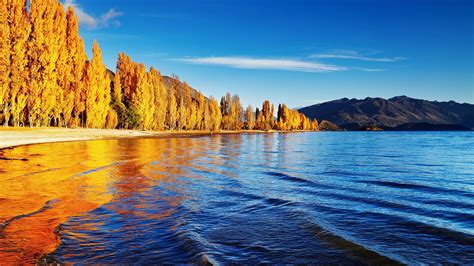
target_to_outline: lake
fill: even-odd
[[[474,264],[474,132],[316,132],[312,133],[218,135],[190,138],[144,138],[88,141],[33,145],[3,150],[0,163],[0,262],[121,263],[234,263],[389,264],[447,263]]]

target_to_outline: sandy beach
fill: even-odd
[[[122,138],[139,137],[165,137],[181,135],[198,135],[209,134],[209,132],[198,131],[186,132],[159,132],[151,131],[129,130],[96,129],[91,129],[77,128],[73,129],[65,128],[0,128],[0,149],[23,145],[45,143],[71,141],[78,141],[100,139]]]
[[[12,127],[6,128],[0,127],[0,149],[9,148],[24,145],[46,143],[72,141],[80,141],[102,139],[124,138],[143,137],[186,137],[207,135],[212,134],[208,131],[199,131],[195,130],[191,131],[152,131],[130,130],[107,129],[63,128],[30,128]],[[239,131],[222,131],[212,133],[214,134],[228,134],[251,133],[270,133],[281,132],[272,130],[268,131],[254,130],[241,130]],[[303,132],[301,131],[292,131],[295,132]]]

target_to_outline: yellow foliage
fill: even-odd
[[[253,112],[250,106],[244,112],[239,96],[228,93],[221,99],[220,105],[214,98],[206,99],[203,94],[193,91],[188,84],[180,82],[176,75],[172,80],[165,80],[157,70],[152,67],[147,71],[145,65],[133,62],[129,56],[119,52],[113,85],[106,68],[102,61],[102,52],[95,40],[92,48],[93,58],[88,61],[79,32],[78,20],[73,7],[69,6],[66,13],[62,4],[57,0],[28,1],[24,0],[0,0],[0,118],[4,125],[55,126],[79,126],[97,128],[135,128],[161,130],[207,130],[216,131],[222,128],[228,130],[238,130],[244,127],[248,129],[318,130],[317,120],[312,121],[298,112],[279,105],[277,122],[274,121],[274,106],[268,101],[263,102],[262,111]],[[166,87],[166,82],[171,82],[170,87]]]
[[[105,127],[109,129],[114,129],[117,127],[118,123],[118,119],[117,112],[111,108],[109,108],[106,118],[106,122]]]
[[[10,63],[9,48],[9,42],[10,38],[9,29],[7,22],[7,0],[0,0],[0,107],[2,107],[5,101],[8,87],[9,67]]]
[[[90,64],[87,64],[87,69],[86,73],[87,77],[86,94],[86,126],[93,128],[103,128],[105,124],[106,118],[108,112],[111,99],[110,90],[110,80],[105,66],[102,62],[102,53],[97,42],[94,41],[92,50],[93,52],[93,56]]]

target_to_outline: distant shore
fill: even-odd
[[[0,127],[0,149],[8,148],[25,145],[34,144],[73,141],[79,141],[103,139],[128,138],[143,137],[183,137],[198,136],[216,134],[260,133],[268,133],[283,132],[273,130],[269,131],[253,130],[227,131],[212,132],[208,131],[150,131],[134,130],[102,129],[70,128],[34,128],[12,127],[6,128]]]

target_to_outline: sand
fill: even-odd
[[[184,134],[181,132],[156,132],[150,131],[128,130],[93,129],[88,129],[78,128],[76,129],[60,128],[0,128],[0,149],[5,148],[23,145],[54,142],[75,141],[102,139],[141,137],[164,137],[179,134]],[[210,132],[192,132],[187,134],[207,134]]]
[[[10,127],[8,128],[0,127],[0,149],[24,145],[55,142],[76,141],[80,141],[102,139],[127,138],[138,137],[184,137],[208,135],[212,134],[208,131],[152,131],[130,130],[103,129],[67,128],[32,128]],[[271,131],[251,130],[242,130],[240,131],[220,131],[214,134],[266,133],[274,133],[279,131],[269,130]]]

